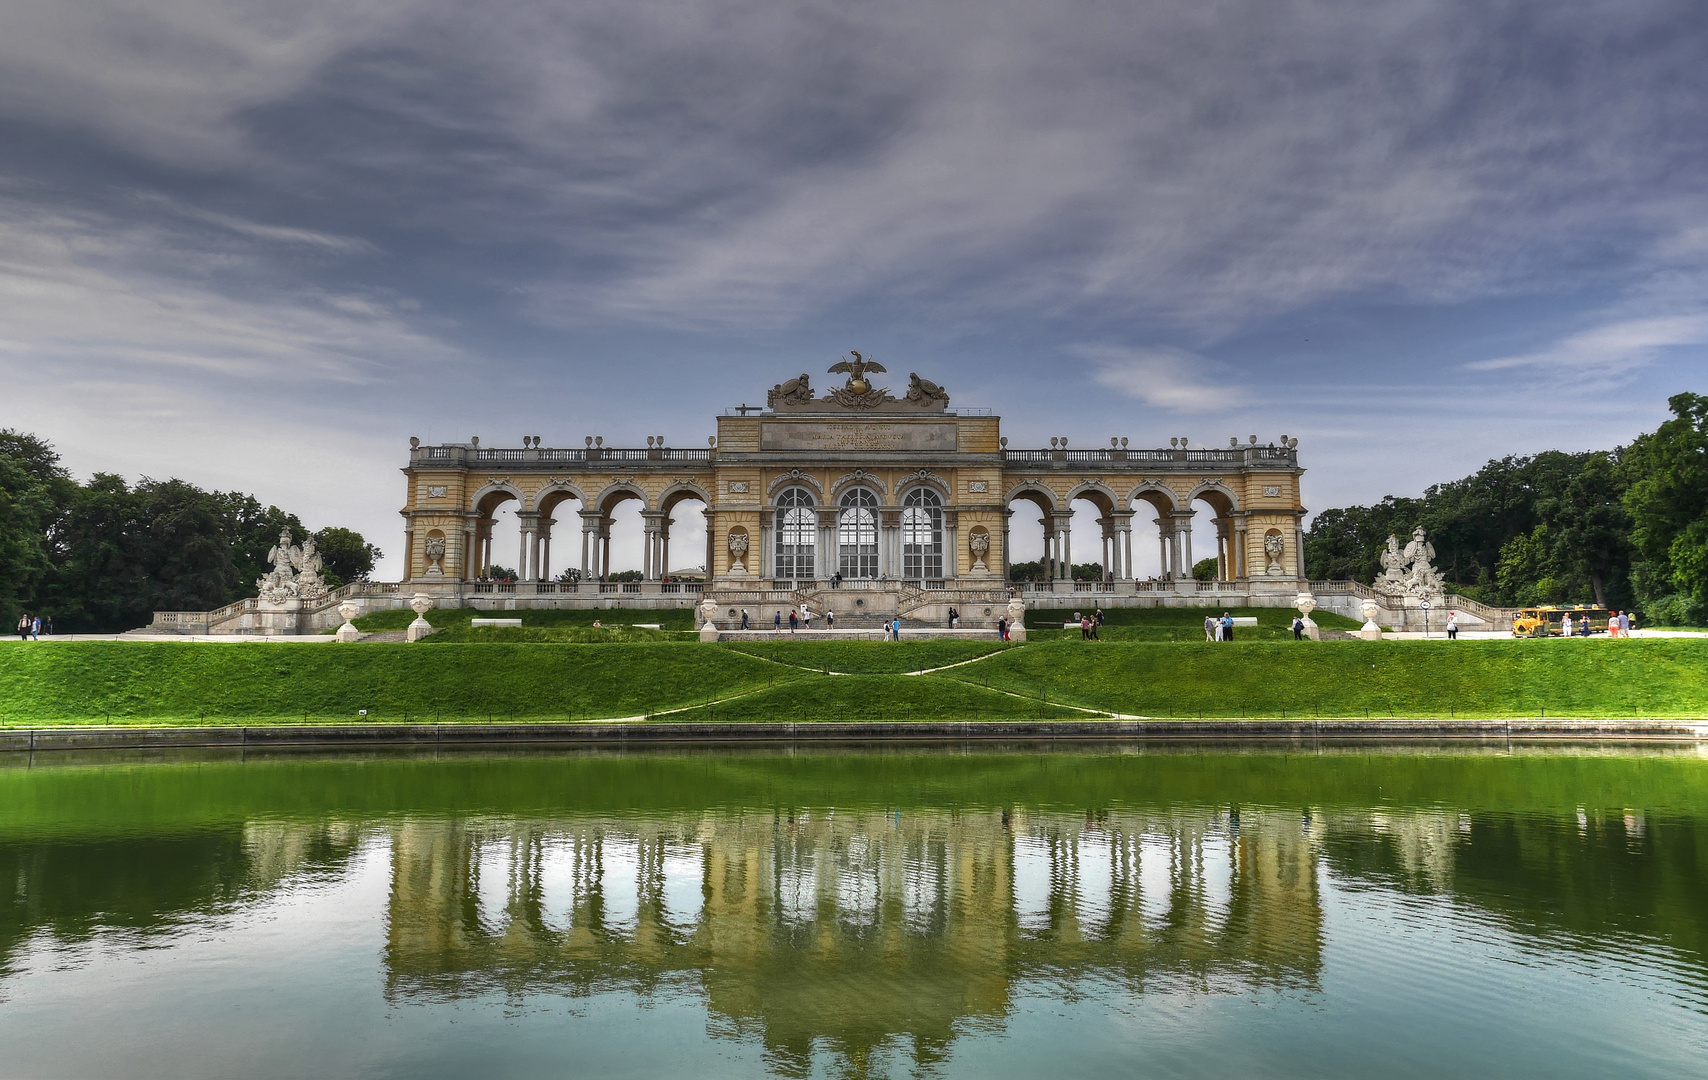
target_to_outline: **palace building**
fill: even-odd
[[[528,436],[518,448],[411,442],[404,510],[407,550],[404,590],[477,600],[488,594],[503,607],[696,604],[702,591],[767,610],[833,589],[865,591],[864,613],[902,614],[946,605],[978,608],[1007,596],[1012,538],[1023,529],[1039,530],[1044,540],[1044,580],[1015,585],[1026,593],[1096,592],[1102,606],[1151,603],[1284,604],[1303,586],[1300,477],[1296,439],[1202,447],[1134,448],[1123,438],[1092,448],[1052,439],[1048,447],[1010,449],[999,418],[983,410],[954,410],[947,390],[913,373],[899,394],[877,383],[884,368],[858,353],[829,370],[846,377],[820,394],[806,372],[771,388],[764,409],[744,405],[724,412],[706,448],[678,448],[659,435],[642,447],[616,448],[590,435],[580,447],[558,448]],[[611,582],[610,544],[613,511],[626,501],[639,502],[645,537],[642,581]],[[703,508],[706,542],[704,583],[665,580],[672,562],[671,527],[684,506]],[[1134,575],[1134,526],[1155,525],[1162,573],[1141,581]],[[508,504],[519,522],[520,546],[515,552],[493,550],[494,514]],[[518,581],[483,581],[483,570],[515,555]],[[1070,528],[1076,500],[1096,507],[1095,529]],[[1100,563],[1103,580],[1072,582],[1069,568],[1076,563]],[[1216,558],[1215,581],[1193,581],[1194,559]]]

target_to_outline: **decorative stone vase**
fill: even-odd
[[[433,627],[425,618],[425,613],[435,606],[433,598],[423,593],[416,593],[410,603],[410,608],[415,612],[417,617],[406,629],[406,640],[412,642],[420,640],[433,632]]]
[[[718,611],[718,603],[708,595],[702,601],[699,606],[702,621],[699,633],[699,637],[702,642],[716,642],[719,637],[719,629],[715,621]]]
[[[361,613],[361,606],[353,601],[347,600],[337,606],[338,614],[346,621],[336,630],[335,639],[340,642],[353,642],[358,640],[361,632],[353,624],[353,619]]]
[[[1366,640],[1381,640],[1381,630],[1375,621],[1376,616],[1380,610],[1380,606],[1375,600],[1366,598],[1360,605],[1360,610],[1366,620],[1359,632],[1359,638]]]
[[[972,557],[972,563],[970,569],[970,574],[982,576],[989,573],[985,558],[989,551],[990,545],[990,537],[988,532],[972,532],[969,537],[969,550]]]
[[[744,575],[748,573],[745,563],[745,557],[749,544],[748,535],[744,532],[731,532],[728,538],[728,547],[731,557],[731,565],[729,571],[730,575]]]
[[[1304,627],[1304,633],[1310,640],[1320,640],[1320,629],[1310,617],[1318,605],[1313,596],[1308,592],[1299,592],[1296,597],[1294,603],[1295,608],[1300,611]]]
[[[425,542],[424,552],[429,564],[423,576],[438,577],[444,576],[443,561],[447,551],[447,543],[445,537],[428,537]]]
[[[1284,540],[1280,534],[1269,534],[1264,541],[1264,550],[1268,560],[1265,572],[1267,576],[1278,576],[1284,574],[1284,568],[1281,561],[1284,550]]]
[[[1024,623],[1025,603],[1018,593],[1010,598],[1007,607],[1007,618],[1009,625],[1009,637],[1012,642],[1023,642],[1027,640],[1027,635]]]

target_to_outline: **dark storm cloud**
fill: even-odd
[[[961,383],[977,378],[991,404],[1077,410],[1101,425],[1121,399],[1161,411],[1267,420],[1282,405],[1315,417],[1328,443],[1367,434],[1311,407],[1326,394],[1432,393],[1455,405],[1468,440],[1487,423],[1466,400],[1598,410],[1609,431],[1635,425],[1708,341],[1705,204],[1708,26],[1697,3],[761,3],[137,2],[13,2],[0,26],[0,367],[14,396],[50,419],[100,429],[102,402],[164,399],[135,430],[157,430],[162,416],[271,400],[277,441],[330,440],[353,421],[392,431],[405,416],[462,427],[473,387],[572,377],[591,411],[634,379],[691,382],[702,355],[753,354],[753,378],[802,340],[834,354],[846,326],[879,328],[883,343],[927,342]],[[1399,309],[1444,312],[1426,343],[1393,337],[1375,355],[1322,328]],[[1482,438],[1466,457],[1507,449]]]

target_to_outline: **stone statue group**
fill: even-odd
[[[295,545],[289,527],[281,530],[278,542],[267,552],[267,559],[274,569],[256,580],[259,598],[267,604],[281,604],[293,600],[312,602],[324,600],[329,593],[320,575],[324,565],[312,535],[306,536],[301,546]]]
[[[1414,529],[1411,542],[1402,549],[1396,536],[1389,535],[1386,548],[1379,556],[1385,572],[1373,583],[1373,590],[1379,594],[1404,599],[1437,603],[1443,599],[1443,578],[1432,563],[1436,550],[1427,542],[1424,528],[1419,526]]]

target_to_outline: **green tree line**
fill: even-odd
[[[1492,460],[1471,476],[1427,488],[1420,499],[1389,496],[1374,505],[1332,509],[1318,513],[1306,537],[1306,570],[1312,579],[1374,581],[1381,571],[1379,556],[1390,533],[1404,537],[1421,524],[1437,551],[1436,564],[1456,592],[1505,607],[1553,603],[1587,603],[1642,612],[1650,625],[1702,625],[1708,622],[1708,397],[1684,392],[1668,399],[1673,418],[1621,448],[1573,453],[1554,451]]]
[[[48,441],[9,428],[0,432],[0,630],[10,630],[22,613],[50,616],[58,632],[114,632],[146,625],[154,610],[210,610],[254,593],[254,580],[269,570],[265,554],[286,526],[299,538],[306,532],[299,518],[244,493],[207,491],[181,480],[143,479],[133,486],[120,476],[98,472],[85,484],[72,479]],[[313,533],[325,563],[324,577],[331,588],[369,575],[382,552],[352,530],[332,527]]]

